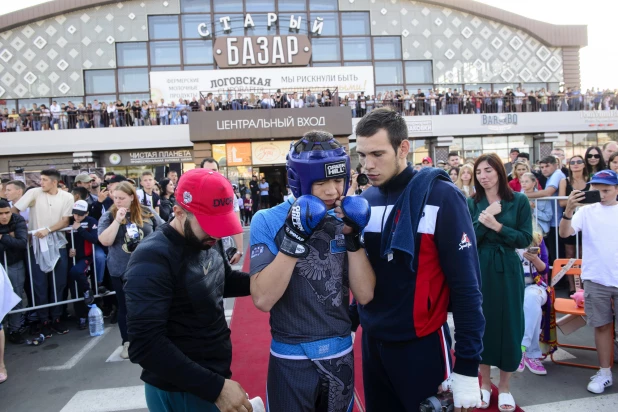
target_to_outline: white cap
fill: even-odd
[[[79,200],[74,203],[72,213],[75,214],[82,216],[88,213],[88,203],[83,200]]]

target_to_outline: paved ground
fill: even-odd
[[[106,324],[106,333],[98,338],[91,338],[87,331],[79,331],[75,328],[67,335],[53,337],[38,347],[7,345],[5,358],[9,374],[9,380],[0,386],[0,411],[21,412],[37,411],[54,412],[78,412],[147,411],[140,378],[140,366],[122,360],[119,356],[121,340],[117,326]],[[518,403],[527,412],[556,411],[564,412],[577,411],[606,411],[615,410],[618,400],[618,373],[613,373],[617,385],[607,390],[604,396],[591,395],[586,389],[587,382],[594,371],[578,368],[555,365],[547,361],[548,376],[536,376],[527,371],[523,373],[515,374],[512,380],[512,392]],[[592,345],[592,330],[586,327],[567,337],[569,343]],[[596,353],[570,350],[559,354],[563,357],[575,356],[577,361],[596,362]],[[225,303],[229,315],[233,304],[231,300]],[[496,379],[499,371],[493,370],[493,374]],[[249,233],[245,232],[245,243]]]

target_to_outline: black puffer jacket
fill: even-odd
[[[4,265],[4,253],[5,251],[8,265],[12,265],[20,261],[24,261],[27,244],[27,238],[28,232],[26,220],[21,215],[13,213],[7,225],[0,225],[0,233],[2,237],[0,240],[0,258]],[[11,237],[10,232],[15,235]]]
[[[230,369],[232,354],[229,328],[226,323],[223,298],[250,295],[249,274],[233,270],[223,255],[221,243],[206,251],[194,250],[179,233],[168,224],[164,224],[155,233],[144,239],[131,256],[126,273],[127,281],[124,288],[126,297],[128,334],[131,343],[129,351],[131,361],[143,367],[142,380],[162,390],[174,392],[188,392],[213,403],[220,394],[225,379],[232,377]]]

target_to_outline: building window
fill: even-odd
[[[325,63],[313,63],[312,67],[340,67],[340,63],[336,62],[327,63],[329,62]]]
[[[211,65],[197,65],[193,66],[189,65],[190,66],[185,65],[184,67],[184,71],[188,71],[205,70],[212,70],[215,68]]]
[[[390,61],[388,62],[375,62],[374,66],[375,68],[375,72],[376,84],[399,84],[403,83],[403,78],[402,61]]]
[[[312,38],[312,48],[313,56],[312,58],[314,62],[323,61],[327,61],[340,60],[340,45],[339,38]]]
[[[343,54],[344,60],[371,60],[372,56],[371,51],[371,39],[368,37],[355,37],[347,38],[343,37]]]
[[[169,41],[167,42],[150,42],[150,55],[151,65],[169,65],[180,64],[180,60],[179,41]]]
[[[337,11],[338,9],[338,0],[310,0],[309,4],[310,10],[315,11]]]
[[[206,28],[209,32],[212,31],[212,24],[211,20],[210,15],[204,14],[194,14],[192,15],[185,15],[181,16],[182,24],[182,34],[183,38],[201,38],[201,37],[198,31],[198,26],[203,23],[206,24]]]
[[[298,21],[299,16],[301,19],[301,23],[299,28],[298,33],[303,34],[308,34],[308,21],[307,14],[303,13],[283,13],[279,15],[279,34],[284,35],[298,32],[295,30],[290,30],[290,24],[291,16],[294,16],[294,22]]]
[[[137,100],[141,103],[141,102],[150,100],[150,94],[148,93],[138,93],[136,94],[123,94],[119,95],[119,100],[124,103],[129,102],[133,103]]]
[[[341,13],[342,25],[342,34],[347,36],[348,35],[370,35],[369,13],[361,12],[350,12],[348,13]]]
[[[464,86],[466,91],[472,91],[479,92],[481,87],[484,91],[491,91],[491,84],[487,83],[474,83],[472,84],[465,84]]]
[[[432,65],[431,61],[405,61],[405,75],[407,83],[433,83],[432,69]]]
[[[31,110],[33,108],[32,105],[35,104],[40,107],[43,103],[46,107],[50,107],[50,99],[48,98],[36,98],[34,99],[19,99],[18,104],[20,109],[24,106],[27,110]]]
[[[98,95],[86,96],[85,99],[86,103],[89,103],[94,104],[94,100],[96,100],[100,103],[104,103],[108,104],[112,102],[114,102],[115,103],[117,99],[115,94],[110,94],[112,95]]]
[[[97,94],[116,93],[116,87],[115,70],[87,70],[85,73],[85,89],[87,94]]]
[[[119,92],[122,93],[141,92],[149,90],[148,68],[132,68],[130,69],[118,69],[118,80]]]
[[[179,38],[178,15],[172,16],[149,16],[149,39],[175,39]]]
[[[184,64],[213,64],[212,41],[198,40],[183,41],[183,52]]]
[[[408,90],[410,94],[414,95],[418,94],[418,90],[420,89],[422,93],[423,93],[427,96],[429,92],[430,89],[433,89],[433,85],[429,84],[407,84],[406,86],[406,90]]]
[[[210,12],[210,1],[198,0],[180,0],[181,8],[181,12],[186,13],[206,13]]]
[[[162,71],[180,71],[182,67],[178,66],[153,66],[155,67],[151,67],[151,72]]]
[[[305,11],[306,9],[306,0],[278,0],[278,9],[280,12],[283,11]]]
[[[245,0],[245,10],[247,13],[254,12],[275,12],[275,0]]]
[[[374,56],[375,60],[401,59],[401,43],[399,37],[373,37],[374,45]]]
[[[222,14],[218,15],[215,15],[214,22],[215,36],[244,36],[244,16],[241,14]],[[231,30],[229,31],[224,31],[224,24],[218,19],[228,17],[230,18],[228,24]]]
[[[214,0],[214,12],[243,12],[243,0],[224,0],[226,1]]]
[[[339,21],[337,13],[311,13],[310,18],[310,27],[312,27],[313,22],[320,16],[323,20],[323,27],[322,32],[319,36],[334,36],[339,35]]]
[[[353,62],[344,62],[344,66],[371,66],[371,62],[364,61],[360,61],[360,62],[355,61]]]
[[[521,87],[527,91],[525,92],[534,92],[541,91],[541,89],[546,89],[547,91],[547,84],[545,83],[524,83]]]
[[[148,64],[147,47],[145,42],[131,42],[127,43],[116,43],[117,53],[117,61],[118,67],[133,66],[147,66]]]

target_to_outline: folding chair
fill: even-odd
[[[572,315],[577,316],[586,316],[585,309],[577,307],[573,299],[569,298],[556,298],[554,304],[554,309],[556,314]],[[557,364],[569,366],[573,366],[598,370],[599,366],[586,364],[562,361],[554,359],[554,352],[550,356],[552,361]],[[556,343],[558,347],[595,351],[597,350],[596,347],[584,346],[560,343],[558,338],[558,334],[556,334]],[[571,259],[556,259],[554,262],[552,272],[552,278],[557,275],[568,262]],[[582,260],[581,259],[577,259],[571,268],[566,271],[565,275],[570,276],[580,276]],[[613,365],[614,355],[612,349],[611,361],[611,365]]]

